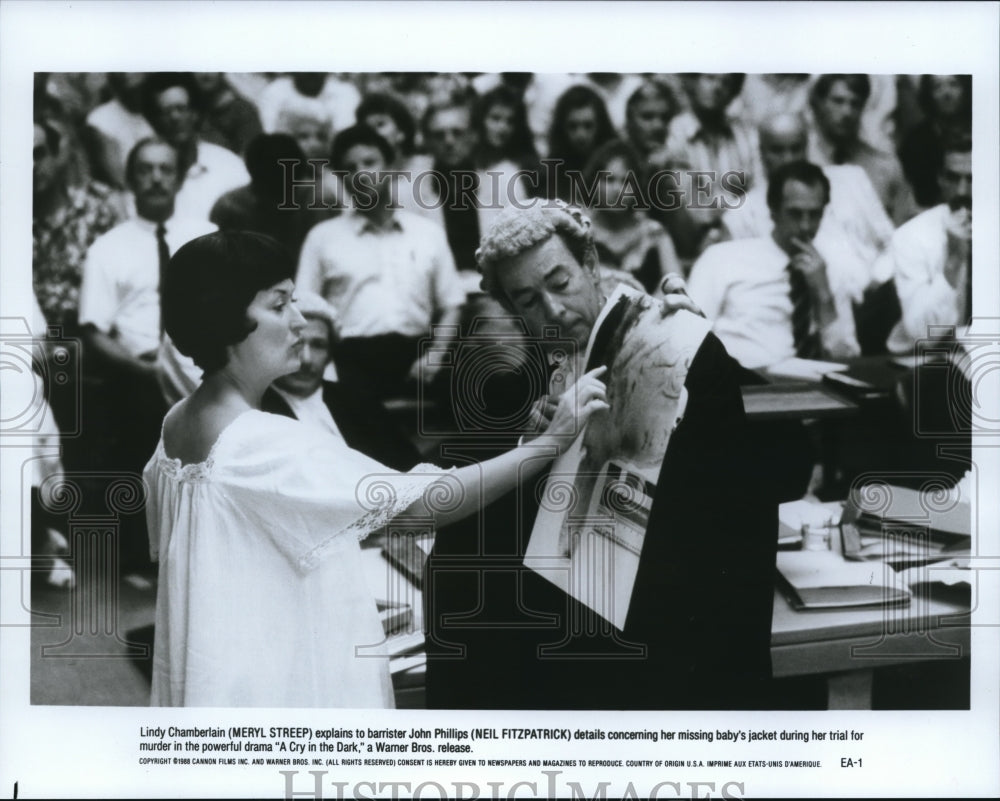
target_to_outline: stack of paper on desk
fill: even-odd
[[[879,563],[845,561],[839,553],[828,551],[782,551],[777,554],[777,565],[786,597],[795,609],[819,609],[909,604],[911,591],[889,566]]]
[[[881,559],[899,561],[924,561],[968,551],[971,547],[971,503],[955,491],[952,498],[945,492],[928,493],[903,487],[885,485],[876,492],[858,492],[855,503],[845,517],[844,554],[852,559]]]

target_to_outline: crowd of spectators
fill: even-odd
[[[504,313],[480,291],[475,251],[496,215],[504,206],[557,198],[583,207],[591,219],[604,274],[657,294],[666,273],[681,272],[727,348],[749,369],[794,357],[835,358],[911,349],[931,325],[961,325],[971,314],[971,78],[961,75],[881,75],[334,73],[176,73],[37,73],[34,105],[33,284],[45,323],[82,342],[83,438],[64,453],[69,467],[141,470],[166,408],[197,385],[199,371],[173,348],[160,323],[159,286],[166,261],[184,242],[216,228],[256,231],[276,238],[299,259],[298,284],[326,302],[339,330],[331,340],[332,361],[343,385],[365,384],[377,402],[409,396],[447,402],[448,392],[415,392],[441,383],[442,358],[429,358],[423,338],[440,354],[469,332],[473,318]],[[51,395],[56,423],[72,415],[73,393]]]

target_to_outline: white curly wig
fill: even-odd
[[[547,200],[539,199],[527,208],[508,207],[501,212],[483,237],[476,252],[477,264],[482,277],[480,286],[483,290],[506,305],[507,300],[497,278],[498,272],[503,270],[505,262],[555,235],[560,236],[569,250],[586,270],[595,272],[599,266],[589,218],[579,208],[571,206],[560,200]]]

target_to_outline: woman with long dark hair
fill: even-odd
[[[577,85],[566,90],[557,101],[549,134],[547,161],[555,164],[548,164],[544,174],[546,178],[546,195],[549,199],[558,198],[572,204],[579,199],[573,196],[574,174],[580,177],[588,160],[599,147],[617,135],[603,100],[595,90],[585,85]]]

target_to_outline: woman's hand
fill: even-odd
[[[606,371],[607,367],[601,366],[588,372],[583,376],[560,397],[548,426],[542,437],[551,438],[561,452],[567,448],[593,414],[610,408],[606,398],[606,385],[598,378]]]
[[[559,396],[555,395],[544,395],[533,404],[529,414],[528,423],[532,431],[537,432],[533,436],[544,432],[548,427],[554,415],[559,403]]]

